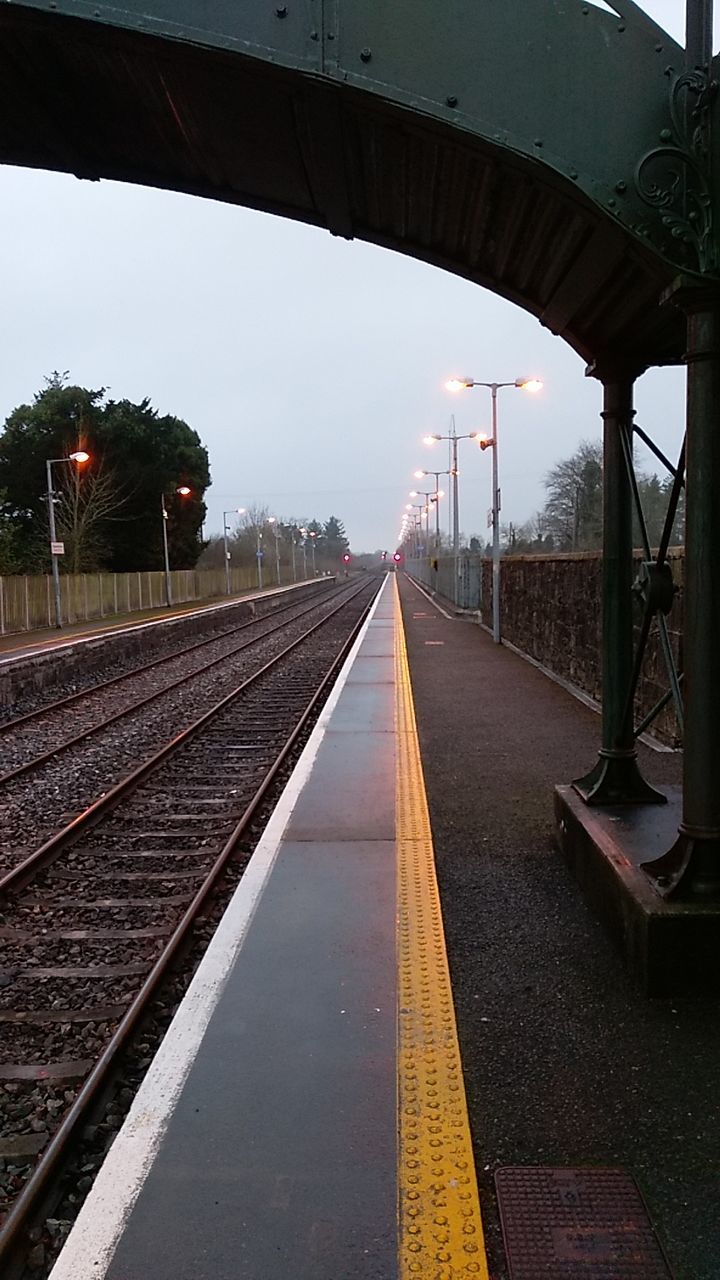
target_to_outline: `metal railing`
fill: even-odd
[[[472,552],[460,552],[457,556],[447,555],[436,558],[426,558],[410,559],[406,561],[406,569],[409,574],[429,589],[436,592],[461,610],[478,611],[482,608],[482,555]]]
[[[62,621],[67,624],[140,611],[165,605],[165,576],[163,571],[140,571],[129,573],[96,573],[61,576]],[[55,622],[51,575],[13,575],[0,578],[0,634],[29,631],[53,626]],[[219,597],[226,594],[225,570],[220,568],[201,570],[176,570],[171,572],[172,600],[176,604]],[[230,570],[231,594],[257,586],[257,573],[254,565]]]

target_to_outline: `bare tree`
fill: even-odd
[[[56,489],[59,501],[56,513],[56,525],[58,536],[65,544],[65,566],[69,572],[76,573],[95,569],[101,561],[107,540],[107,521],[123,518],[119,514],[129,495],[128,491],[119,484],[114,472],[100,461],[91,471],[85,472],[79,467],[63,468]]]
[[[600,547],[602,538],[602,444],[594,441],[583,441],[572,456],[556,464],[545,477],[548,498],[542,515],[547,532],[552,535],[555,547],[560,550],[585,550]]]

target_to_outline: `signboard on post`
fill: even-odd
[[[60,555],[64,555],[65,551],[64,541],[51,541],[50,547],[52,556]]]

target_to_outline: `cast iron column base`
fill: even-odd
[[[688,829],[681,823],[676,841],[667,852],[655,860],[640,864],[642,870],[647,876],[660,896],[666,899],[720,901],[720,831],[700,831]]]
[[[666,804],[666,796],[651,786],[641,775],[634,749],[621,750],[601,748],[597,764],[588,774],[572,783],[573,788],[587,805],[610,806],[628,804]]]

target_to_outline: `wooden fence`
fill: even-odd
[[[166,605],[164,571],[145,571],[124,574],[100,573],[61,576],[61,601],[63,623],[71,623],[136,612]],[[28,631],[53,626],[55,621],[52,579],[50,575],[0,577],[0,634]],[[216,598],[226,594],[225,570],[221,569],[170,571],[173,604]],[[251,567],[231,569],[231,594],[250,589],[257,585],[256,570]]]

